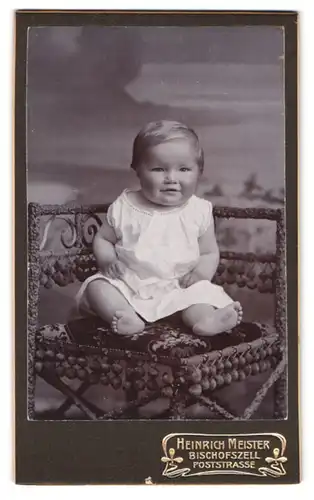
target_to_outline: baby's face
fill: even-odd
[[[200,175],[200,170],[196,160],[196,153],[190,141],[182,139],[175,139],[149,148],[144,163],[138,167],[137,174],[141,184],[142,194],[151,202],[158,205],[173,206],[179,206],[185,203],[195,192]]]

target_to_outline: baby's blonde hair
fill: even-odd
[[[136,170],[143,160],[145,154],[149,148],[171,140],[184,138],[192,142],[195,150],[197,164],[201,172],[203,172],[204,166],[204,155],[203,150],[200,145],[198,137],[194,130],[182,123],[174,121],[160,120],[161,121],[151,122],[145,125],[140,131],[136,137],[133,144],[133,150],[131,168]]]

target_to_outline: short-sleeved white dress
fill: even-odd
[[[110,279],[99,272],[85,280],[76,297],[76,303],[81,313],[92,313],[85,293],[87,285],[93,280],[100,279],[109,282],[118,289],[138,314],[148,322],[153,322],[182,310],[194,304],[206,303],[218,308],[225,307],[233,302],[223,289],[207,280],[200,281],[187,288],[180,288],[179,279],[193,269],[197,263],[200,256],[198,239],[213,222],[212,209],[211,203],[194,195],[183,205],[166,212],[157,211],[151,212],[133,205],[128,194],[129,190],[125,190],[109,207],[107,215],[108,222],[115,232],[117,239],[115,247],[118,259],[124,263],[127,269],[121,279]]]

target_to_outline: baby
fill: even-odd
[[[110,324],[114,332],[121,335],[132,335],[144,331],[145,322],[153,322],[181,310],[183,322],[197,335],[210,336],[229,330],[242,321],[242,309],[240,303],[232,300],[221,287],[211,283],[219,262],[219,250],[216,241],[211,203],[196,196],[195,192],[204,167],[204,155],[195,132],[182,123],[170,121],[160,121],[147,124],[134,139],[132,165],[140,181],[140,190],[126,189],[109,207],[106,219],[94,239],[93,250],[100,270],[84,282],[77,296],[77,303],[81,312],[95,314]]]

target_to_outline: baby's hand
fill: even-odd
[[[198,271],[196,267],[195,269],[194,269],[179,279],[179,283],[182,288],[187,288],[196,283],[199,281],[203,280],[204,278]]]
[[[126,268],[125,264],[118,260],[115,260],[109,264],[103,269],[102,270],[103,274],[107,277],[113,279],[121,278],[125,272]]]

